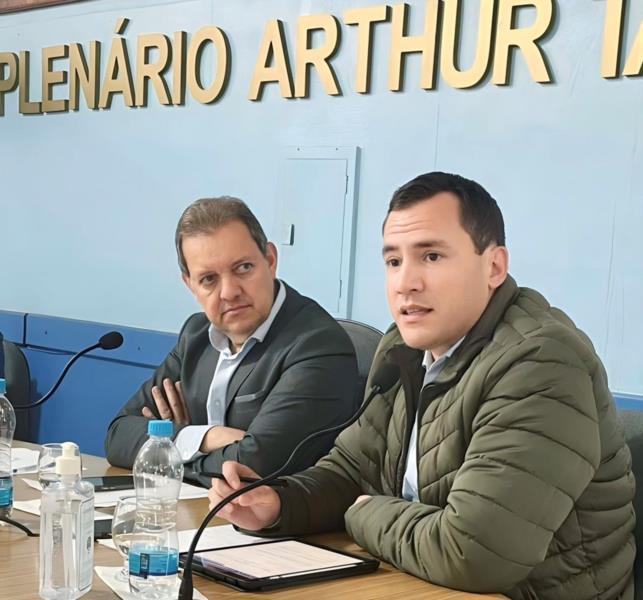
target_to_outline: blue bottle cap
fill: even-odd
[[[0,379],[0,394],[2,394],[6,393],[6,383],[5,379]]]
[[[168,420],[151,420],[148,424],[148,435],[152,436],[167,437],[171,437],[173,433],[173,425],[172,421]]]

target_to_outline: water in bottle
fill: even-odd
[[[67,442],[62,445],[62,455],[56,458],[56,472],[58,479],[43,490],[41,501],[39,572],[40,576],[40,597],[44,599],[61,600],[71,600],[79,597],[90,591],[93,575],[94,488],[92,484],[81,479],[81,464],[77,445]]]
[[[129,551],[129,574],[130,591],[143,600],[163,600],[177,597],[179,583],[178,576],[178,540],[176,528],[176,515],[178,498],[183,477],[183,466],[180,455],[172,441],[173,426],[171,421],[150,421],[148,425],[149,438],[139,451],[133,469],[136,498],[136,515],[132,541]]]
[[[6,383],[4,379],[0,379],[0,517],[11,517],[13,502],[13,476],[11,460],[11,451],[16,422],[14,409],[6,396]]]

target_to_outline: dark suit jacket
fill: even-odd
[[[312,432],[338,424],[349,418],[361,401],[355,352],[349,337],[331,316],[315,302],[286,285],[286,298],[262,343],[256,343],[234,373],[227,390],[226,425],[246,431],[244,439],[196,459],[186,467],[186,476],[199,480],[199,472],[220,471],[223,461],[233,460],[246,464],[263,476],[280,467],[300,440]],[[109,426],[105,444],[108,462],[131,469],[138,450],[147,438],[147,419],[140,414],[145,405],[158,415],[150,389],[166,378],[181,381],[192,424],[207,424],[206,402],[219,354],[211,345],[208,333],[210,323],[204,313],[197,313],[188,319],[181,330],[177,344],[153,375],[126,404]],[[313,464],[330,449],[334,440],[332,436],[311,443],[296,460],[290,472],[296,472]],[[208,486],[209,480],[201,479]]]

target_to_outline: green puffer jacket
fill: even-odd
[[[304,534],[345,528],[354,540],[369,552],[407,572],[443,586],[480,593],[503,593],[515,600],[590,600],[633,599],[632,568],[635,554],[633,497],[634,489],[631,462],[602,365],[587,337],[564,315],[533,290],[518,288],[510,277],[495,293],[481,318],[435,381],[421,389],[423,378],[422,353],[405,346],[395,326],[383,338],[371,370],[370,380],[375,380],[385,361],[398,363],[401,379],[387,392],[376,397],[358,422],[341,433],[329,455],[307,470],[289,479],[290,485],[280,491],[283,509],[279,523],[264,534]],[[410,431],[419,404],[418,483],[420,502],[406,502],[401,495]],[[350,507],[360,493],[373,498]]]

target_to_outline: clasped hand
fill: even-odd
[[[160,419],[172,420],[177,426],[186,426],[192,424],[180,381],[174,382],[167,377],[163,382],[162,387],[154,386],[151,391]],[[241,441],[247,432],[235,428],[220,426],[212,426],[203,437],[199,450],[206,454],[235,442]],[[149,407],[145,407],[141,410],[143,416],[150,419],[157,418]]]
[[[189,425],[191,422],[189,413],[184,398],[180,381],[174,383],[171,379],[167,378],[163,380],[162,389],[158,386],[153,386],[151,391],[160,418],[166,420],[171,420],[178,425]],[[149,407],[143,407],[142,412],[143,416],[150,419],[157,418]]]

